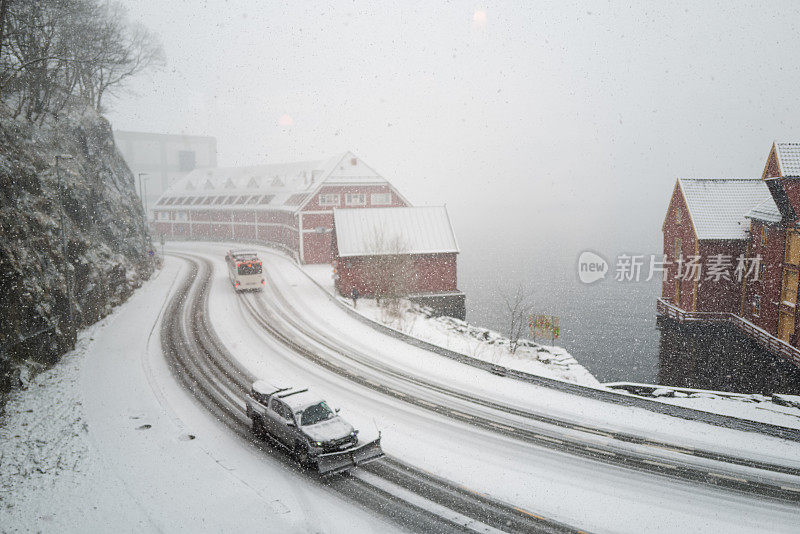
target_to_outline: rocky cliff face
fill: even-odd
[[[40,126],[14,121],[0,112],[0,317],[0,391],[19,384],[32,369],[53,362],[75,343],[75,330],[97,321],[126,299],[153,271],[152,261],[147,255],[150,243],[145,231],[140,204],[134,190],[134,178],[114,145],[110,124],[92,111]],[[73,158],[60,158],[56,166],[56,154]],[[65,239],[62,243],[62,216]]]

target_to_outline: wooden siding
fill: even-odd
[[[428,293],[453,292],[457,291],[457,266],[456,253],[411,255],[407,258],[411,265],[412,274],[409,278],[410,282],[409,292],[413,294]],[[337,258],[337,273],[339,277],[336,283],[337,290],[343,295],[349,297],[354,286],[362,296],[373,296],[374,288],[370,287],[368,274],[375,259],[371,256],[358,257]]]
[[[674,303],[684,310],[693,310],[694,300],[694,283],[690,281],[680,281],[680,299],[676,302],[676,291],[678,287],[676,281],[677,267],[675,263],[677,255],[676,247],[677,239],[681,240],[682,254],[685,260],[688,256],[694,255],[698,245],[696,236],[688,210],[687,206],[678,184],[676,183],[663,226],[663,252],[666,257],[665,261],[669,262],[662,284],[662,298]],[[678,208],[681,212],[680,223],[677,218]]]

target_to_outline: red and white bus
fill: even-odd
[[[235,291],[254,290],[261,290],[265,284],[262,268],[262,263],[256,252],[245,250],[232,250],[227,253],[225,258],[228,268],[229,277]]]

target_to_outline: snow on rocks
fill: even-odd
[[[624,382],[603,383],[603,387],[619,392],[649,398],[662,402],[719,414],[795,428],[800,428],[800,396],[775,394],[769,396],[758,394],[748,394],[720,391]]]
[[[456,318],[444,316],[435,316],[432,309],[402,299],[396,311],[376,304],[374,299],[359,299],[356,311],[369,318],[406,334],[453,351],[500,366],[554,379],[566,381],[588,386],[598,386],[599,382],[563,348],[555,346],[545,346],[526,339],[520,340],[516,351],[512,353],[509,339],[495,331],[482,327],[475,326]],[[343,303],[352,306],[352,301],[340,298]]]

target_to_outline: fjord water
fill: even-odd
[[[508,325],[503,295],[513,293],[520,283],[531,296],[535,313],[560,316],[561,332],[556,344],[564,347],[602,382],[617,381],[655,382],[658,374],[659,331],[656,327],[655,304],[661,290],[659,274],[648,282],[646,271],[639,282],[619,282],[614,279],[614,256],[600,252],[610,264],[606,278],[590,285],[581,283],[577,276],[578,251],[552,250],[545,254],[526,251],[517,255],[507,251],[486,251],[486,243],[475,248],[468,237],[461,238],[462,252],[459,259],[459,286],[467,295],[467,320],[474,324],[485,326],[504,332]]]

